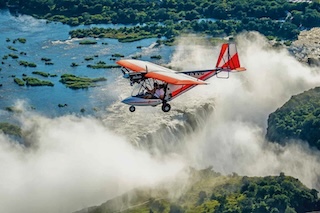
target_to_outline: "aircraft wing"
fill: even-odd
[[[146,73],[144,77],[151,78],[152,78],[166,82],[170,84],[181,85],[190,85],[207,84],[207,82],[201,80],[190,76],[181,72],[178,72],[162,66],[154,64],[150,62],[138,60],[130,59],[125,59],[115,62],[121,66],[126,68],[134,72],[141,72]]]

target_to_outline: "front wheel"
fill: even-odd
[[[162,105],[162,108],[163,112],[169,112],[171,108],[171,105],[167,103],[166,103]]]
[[[129,107],[129,111],[132,112],[136,111],[135,110],[135,105],[134,107],[133,105]]]

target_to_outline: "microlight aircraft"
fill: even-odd
[[[134,113],[135,109],[135,106],[156,106],[162,104],[162,110],[165,112],[169,112],[171,108],[169,102],[198,85],[202,85],[209,84],[204,81],[214,76],[220,77],[217,75],[222,72],[227,72],[220,78],[229,78],[229,72],[236,72],[245,71],[246,69],[240,66],[239,59],[235,43],[223,43],[220,52],[215,68],[206,70],[181,71],[177,71],[146,61],[131,59],[123,59],[115,62],[121,66],[121,70],[124,78],[129,79],[131,86],[135,86],[130,97],[126,98],[121,102],[130,105],[129,110]],[[154,86],[163,90],[161,96],[154,96],[150,93],[155,90]]]

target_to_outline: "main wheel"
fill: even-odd
[[[134,107],[133,105],[129,107],[129,111],[132,112],[136,111],[135,110],[135,105]]]
[[[166,103],[162,105],[162,110],[165,112],[169,112],[171,108],[171,105],[167,103]]]

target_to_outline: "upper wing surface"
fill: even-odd
[[[145,77],[152,78],[159,80],[164,81],[170,84],[182,85],[185,84],[207,84],[206,82],[179,72],[164,67],[159,65],[153,64],[154,63],[144,61],[131,59],[125,59],[115,62],[118,64],[132,71],[137,72],[147,72],[145,76]]]

